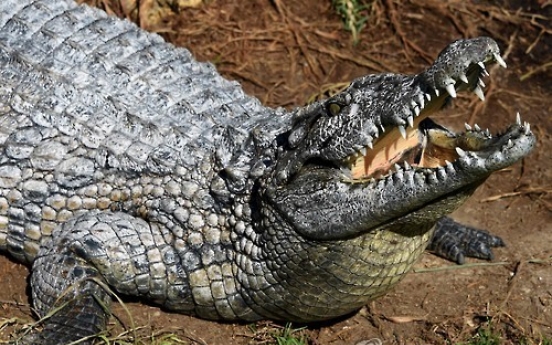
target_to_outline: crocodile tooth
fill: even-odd
[[[481,129],[479,125],[478,124],[474,124],[474,127],[476,131],[481,131]]]
[[[435,93],[438,98],[440,94],[440,93],[438,89],[435,89]]]
[[[477,85],[474,89],[474,92],[478,97],[481,101],[485,101],[485,98],[484,93],[480,86]]]
[[[422,185],[426,183],[425,174],[421,173],[416,173],[414,174],[414,178],[416,181],[416,185]]]
[[[371,149],[373,149],[373,145],[372,141],[371,141],[367,143],[366,146]]]
[[[429,93],[425,93],[425,97],[429,103],[430,100],[431,102],[431,98],[432,98],[430,94]]]
[[[410,164],[406,161],[404,161],[404,169],[406,170],[410,170],[411,168]]]
[[[418,103],[416,101],[412,100],[411,101],[411,108],[414,108],[418,106]]]
[[[453,165],[450,161],[446,160],[445,159],[446,168],[448,171],[448,173],[452,173],[455,172],[454,166]]]
[[[513,143],[511,139],[508,139],[507,147],[508,145],[508,147],[512,147],[513,145]]]
[[[469,83],[467,76],[463,73],[462,72],[459,76],[459,79],[463,82],[467,84]]]
[[[418,103],[420,108],[423,109],[425,104],[424,97],[422,94],[418,94],[417,99]]]
[[[415,116],[419,116],[420,112],[421,112],[420,107],[416,106],[418,107],[414,107],[413,110],[415,114]]]
[[[480,78],[478,78],[478,85],[484,88],[486,86],[482,79]]]
[[[395,179],[397,179],[401,181],[404,180],[404,174],[402,169],[397,171],[394,174]]]
[[[400,133],[404,140],[405,138],[406,140],[406,131],[404,127],[405,126],[398,126],[398,129]]]
[[[381,131],[383,133],[385,133],[385,129],[383,125],[380,125]]]
[[[439,167],[437,170],[437,174],[436,175],[439,179],[443,180],[445,179],[447,175],[445,169],[443,167]]]
[[[485,135],[490,138],[491,136],[492,138],[490,130],[487,128],[485,131]]]
[[[430,171],[426,176],[426,180],[430,183],[434,183],[438,182],[438,180],[435,171]]]
[[[457,96],[456,91],[453,84],[449,84],[445,87],[446,89],[446,90],[449,94],[451,97],[456,98]]]
[[[527,122],[524,123],[525,134],[528,135],[530,132],[530,124]]]
[[[498,53],[494,53],[493,56],[496,61],[501,67],[506,68],[507,68],[507,65],[503,59]]]
[[[367,149],[368,148],[364,147],[360,149],[359,152],[362,156],[366,156],[367,154]]]
[[[402,171],[402,168],[399,164],[395,163],[394,166],[396,172]]]
[[[459,147],[456,147],[455,149],[457,153],[460,157],[465,157],[467,156],[466,151],[465,151]]]
[[[521,126],[521,117],[519,111],[516,115],[516,125]]]
[[[485,76],[489,76],[489,74],[484,63],[482,62],[478,62],[478,66],[479,65],[481,69],[481,73]]]
[[[414,120],[412,116],[409,116],[407,119],[407,121],[409,125],[409,126],[413,128],[414,126]]]
[[[472,127],[467,123],[464,124],[466,130],[468,131],[472,130]]]

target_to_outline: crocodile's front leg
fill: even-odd
[[[443,217],[436,223],[433,236],[428,245],[427,249],[442,257],[460,264],[465,263],[465,257],[471,257],[489,260],[493,259],[492,247],[498,247],[506,245],[501,238],[491,234],[486,231],[464,225],[455,221],[448,217]]]
[[[120,293],[147,297],[161,303],[171,289],[170,284],[178,285],[183,292],[187,288],[178,277],[169,277],[175,270],[178,260],[173,248],[168,246],[162,232],[162,228],[155,223],[151,224],[127,214],[104,211],[92,211],[68,221],[54,231],[51,242],[43,246],[33,266],[31,282],[34,305],[41,317],[45,317],[44,330],[39,334],[34,336],[34,344],[49,345],[69,343],[85,337],[92,337],[96,334],[105,330],[109,313],[111,297],[105,289],[108,285]]]

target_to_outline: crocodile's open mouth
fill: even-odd
[[[401,126],[388,129],[372,144],[346,159],[345,165],[350,172],[350,177],[355,180],[359,180],[374,178],[380,178],[396,171],[399,167],[432,168],[442,167],[457,160],[460,156],[465,155],[466,151],[484,154],[486,149],[492,151],[497,142],[503,144],[499,137],[493,137],[488,130],[482,130],[476,125],[472,127],[466,124],[466,131],[461,133],[455,133],[433,122],[429,116],[442,108],[450,97],[455,98],[458,91],[470,89],[482,100],[484,101],[482,77],[488,75],[483,62],[472,67],[468,76],[464,75],[457,81],[453,82],[460,87],[454,87],[452,83],[446,89],[438,90],[432,95],[427,95],[428,101],[421,104],[413,102],[413,106],[418,108],[410,118],[408,128]],[[493,57],[501,66],[505,67],[505,62],[498,56]],[[518,117],[518,125],[522,125]]]
[[[398,130],[393,130],[383,136],[373,145],[373,149],[366,150],[364,154],[357,154],[349,158],[348,163],[352,179],[379,178],[395,170],[397,164],[421,168],[433,168],[444,166],[449,162],[453,162],[465,151],[479,151],[484,149],[494,142],[493,137],[488,130],[481,130],[477,125],[473,128],[467,126],[466,131],[462,133],[455,133],[435,123],[427,115],[423,115],[418,118],[413,127],[407,130],[404,138]]]

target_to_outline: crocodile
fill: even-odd
[[[26,344],[64,344],[84,338],[82,344],[93,344],[94,336],[105,331],[113,293],[140,297],[165,309],[213,320],[248,321],[267,319],[306,323],[327,320],[354,312],[398,283],[427,247],[461,263],[466,255],[491,259],[491,247],[502,244],[501,240],[482,230],[466,227],[448,218],[492,172],[508,167],[529,154],[537,139],[518,115],[508,128],[495,135],[474,125],[456,133],[429,118],[462,92],[473,92],[483,100],[484,78],[491,63],[506,67],[496,42],[487,37],[458,40],[447,46],[427,69],[415,75],[385,73],[358,77],[344,90],[324,100],[290,110],[266,107],[243,91],[239,83],[222,78],[211,63],[197,62],[188,50],[176,47],[126,21],[108,16],[105,12],[66,0],[2,0],[0,8],[0,251],[31,267],[31,300],[43,324],[20,341]]]

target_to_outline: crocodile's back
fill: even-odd
[[[198,184],[208,183],[198,178],[199,167],[212,154],[224,131],[235,123],[246,129],[254,124],[253,116],[264,109],[256,99],[246,96],[238,84],[223,79],[210,64],[196,62],[187,50],[175,48],[156,35],[144,32],[129,22],[108,17],[104,12],[63,0],[2,0],[0,7],[0,250],[7,250],[21,261],[32,261],[38,249],[42,233],[48,234],[56,224],[67,219],[78,210],[109,207],[118,197],[110,197],[110,191],[101,194],[102,186],[110,190],[115,188],[114,182],[131,184],[132,179],[151,178],[173,175],[190,180],[194,174]],[[238,133],[232,138],[237,142],[243,140]],[[109,198],[101,205],[99,198]]]

